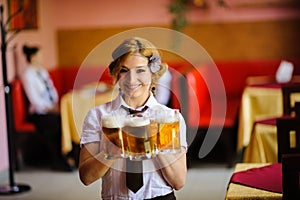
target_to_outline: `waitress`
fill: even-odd
[[[101,122],[102,116],[114,113],[123,113],[129,110],[141,111],[153,108],[160,109],[166,111],[171,109],[156,101],[155,94],[156,87],[159,79],[167,69],[167,65],[162,63],[159,53],[155,46],[151,43],[143,38],[134,37],[124,40],[112,53],[113,60],[109,66],[110,73],[115,80],[120,92],[118,96],[113,100],[92,109],[88,113],[85,119],[81,139],[81,146],[79,166],[79,174],[81,180],[86,186],[102,178],[102,186],[101,195],[102,199],[175,199],[174,190],[179,190],[184,186],[187,174],[186,159],[187,144],[186,141],[186,128],[184,120],[180,113],[180,125],[179,129],[180,133],[181,153],[162,155],[157,155],[155,158],[142,161],[142,173],[135,173],[143,175],[138,178],[130,178],[128,171],[133,171],[133,169],[128,169],[127,159],[123,158],[115,159],[105,159],[105,152],[102,151],[103,137]],[[115,152],[115,149],[110,150]]]

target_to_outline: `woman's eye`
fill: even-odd
[[[142,73],[146,71],[143,69],[139,69],[138,68],[137,73]]]
[[[123,68],[123,69],[120,70],[120,73],[124,73],[128,72],[128,70]]]

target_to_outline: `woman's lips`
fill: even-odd
[[[125,85],[127,89],[132,90],[134,90],[140,87],[142,85],[140,84],[136,85]]]

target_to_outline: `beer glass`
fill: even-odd
[[[153,151],[156,147],[156,139],[157,127],[155,123],[151,122],[149,117],[147,116],[140,115],[138,116],[134,116],[132,115],[127,118],[123,128],[122,127],[124,145],[126,154],[131,160],[140,160],[150,158],[152,157]]]
[[[102,142],[102,146],[104,153],[106,159],[117,158],[125,157],[124,141],[123,140],[122,128],[124,124],[125,118],[125,116],[117,115],[109,115],[105,116],[102,116],[102,121],[101,119],[103,135]]]
[[[154,118],[156,122],[158,127],[157,140],[157,144],[159,151],[159,153],[163,154],[170,153],[177,153],[181,151],[180,143],[179,128],[179,119],[180,115],[178,109],[174,109],[166,111],[158,110],[155,112],[155,116]]]

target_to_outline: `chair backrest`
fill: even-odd
[[[300,155],[300,119],[299,115],[294,117],[283,117],[277,118],[276,122],[277,130],[278,153],[278,162],[281,162],[282,155],[284,154],[288,154],[299,153]],[[299,109],[299,104],[297,104],[297,109]]]
[[[14,126],[15,132],[35,132],[35,128],[33,124],[34,123],[29,122],[27,118],[28,116],[28,110],[29,102],[27,98],[23,89],[21,81],[18,79],[14,79],[12,82],[12,96],[13,110]]]
[[[283,111],[284,115],[276,119],[277,132],[278,152],[278,162],[281,162],[282,156],[284,154],[296,153],[300,153],[300,102],[292,100],[292,95],[296,93],[300,93],[300,83],[293,83],[291,84],[287,84],[282,86],[283,107]],[[293,146],[292,142],[293,140]]]
[[[283,200],[294,199],[300,199],[300,187],[299,183],[300,167],[300,154],[284,154],[282,157],[282,186]]]
[[[291,84],[283,85],[282,87],[283,105],[283,111],[284,115],[289,115],[295,111],[294,106],[292,99],[292,95],[296,93],[299,93],[300,95],[300,83],[293,83]]]

